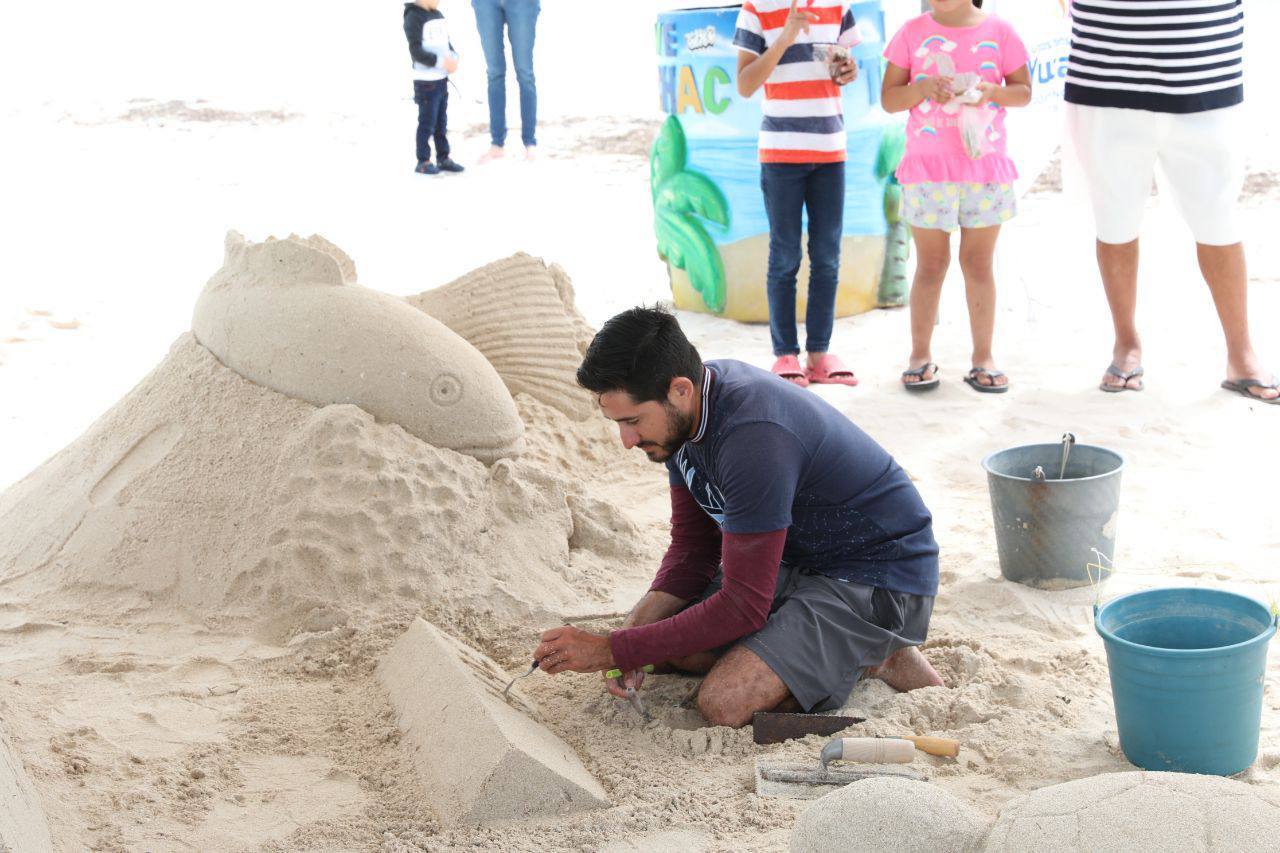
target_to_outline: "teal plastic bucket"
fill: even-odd
[[[1276,618],[1265,605],[1251,598],[1219,590],[1192,588],[1168,588],[1122,595],[1095,609],[1095,627],[1105,643],[1120,743],[1126,758],[1145,770],[1231,775],[1250,767],[1257,755],[1268,644],[1276,632]]]

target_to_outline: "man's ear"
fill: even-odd
[[[680,404],[687,405],[691,400],[695,391],[695,387],[691,380],[686,377],[678,376],[671,380],[668,391],[668,401],[673,404]]]

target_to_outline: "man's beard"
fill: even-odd
[[[691,415],[683,414],[674,406],[667,402],[662,402],[667,416],[667,434],[662,442],[640,442],[640,446],[652,462],[662,464],[672,457],[686,442],[693,426],[693,419]]]

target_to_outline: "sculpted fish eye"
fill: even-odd
[[[449,373],[442,373],[433,380],[429,393],[432,401],[438,405],[445,406],[451,405],[459,401],[462,396],[462,384],[459,378]]]

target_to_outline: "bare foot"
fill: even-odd
[[[480,156],[478,162],[482,164],[503,158],[505,152],[503,146],[491,146],[487,152]]]
[[[526,161],[534,161],[536,158],[536,146],[526,146],[525,149],[524,157]]]
[[[894,653],[884,662],[878,666],[867,668],[863,676],[881,679],[897,690],[904,692],[930,686],[946,686],[940,676],[928,661],[918,647],[906,647]]]
[[[1117,346],[1113,352],[1112,364],[1118,372],[1128,375],[1141,367],[1141,350],[1139,346],[1125,347]],[[1143,382],[1141,375],[1131,376],[1127,379],[1117,376],[1110,372],[1104,372],[1102,384],[1117,388],[1127,388],[1131,390],[1142,390]]]

